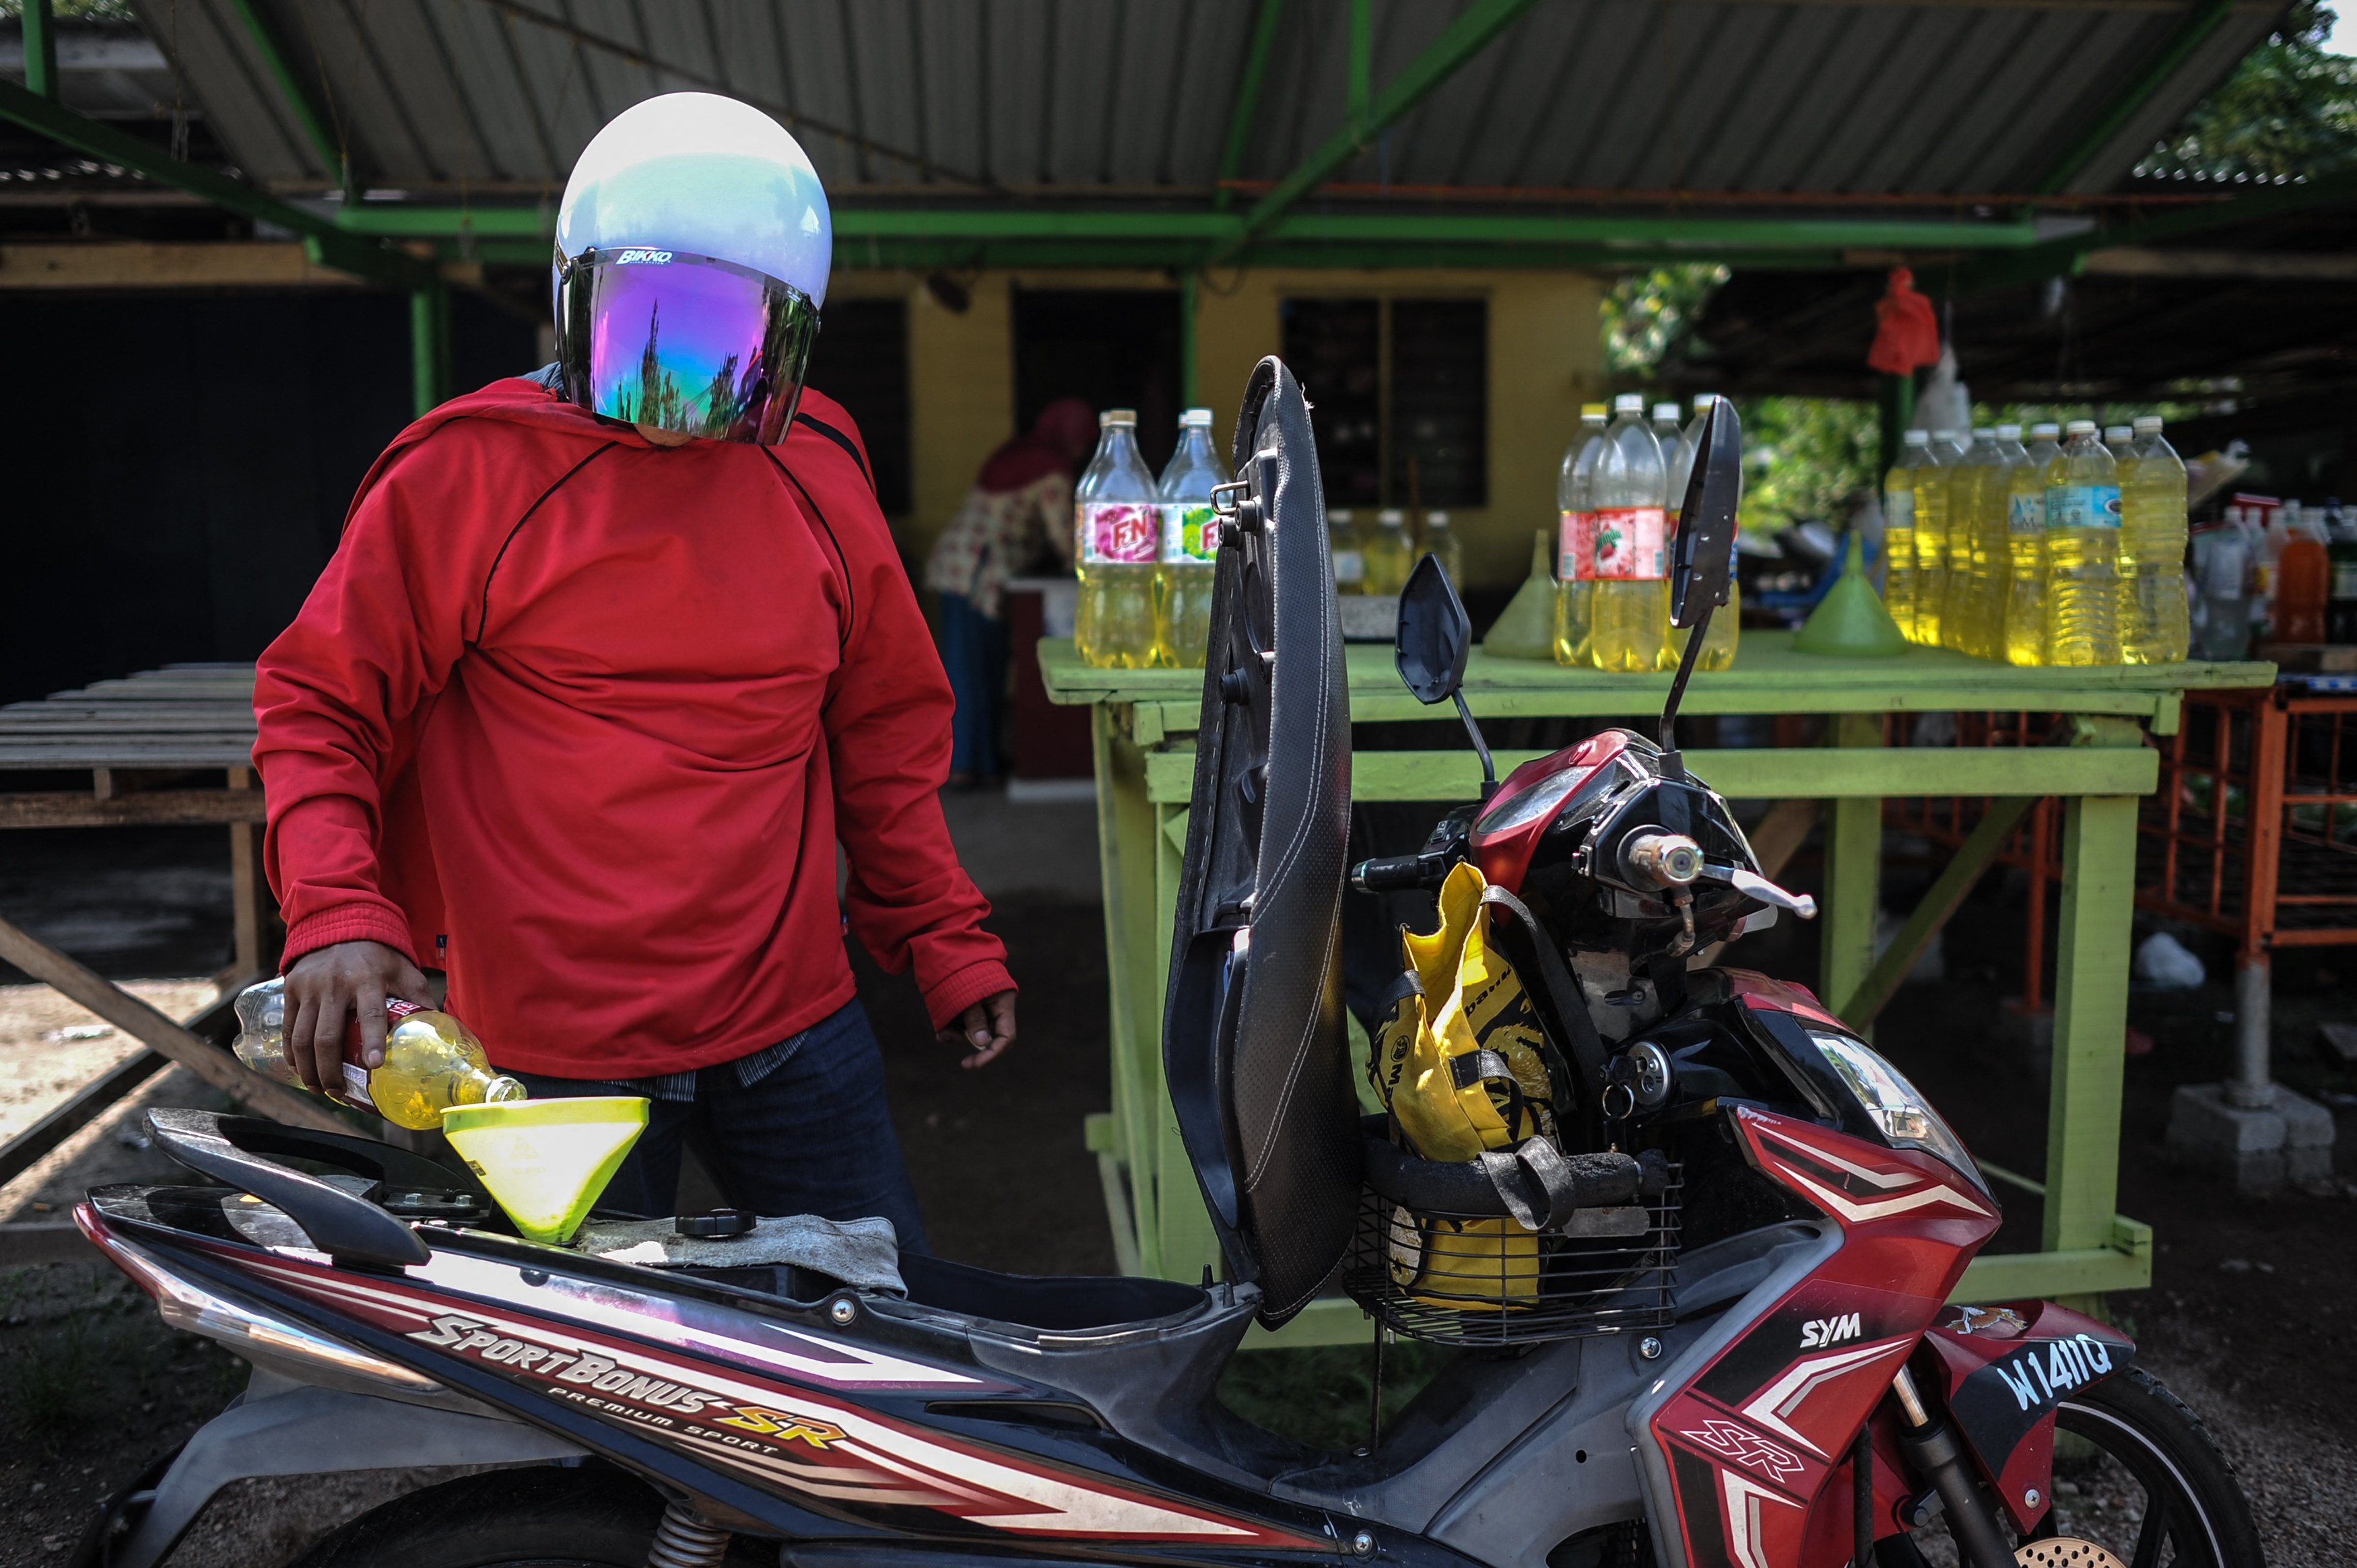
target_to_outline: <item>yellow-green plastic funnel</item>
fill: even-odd
[[[1825,656],[1867,658],[1893,658],[1908,650],[1909,643],[1874,589],[1864,569],[1861,535],[1854,529],[1848,532],[1845,564],[1840,575],[1795,636],[1792,646],[1797,651]]]
[[[647,1124],[650,1102],[643,1097],[612,1096],[532,1100],[452,1107],[442,1112],[444,1134],[526,1238],[561,1244],[570,1240]]]

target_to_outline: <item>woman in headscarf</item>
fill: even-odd
[[[1097,416],[1083,400],[1067,397],[1047,405],[1028,433],[1006,441],[985,462],[974,485],[940,536],[928,563],[925,583],[942,596],[942,658],[955,698],[950,783],[961,787],[996,777],[999,716],[1006,693],[1007,630],[1001,613],[1005,584],[1033,563],[1044,542],[1067,570],[1071,560],[1073,469],[1094,446]]]

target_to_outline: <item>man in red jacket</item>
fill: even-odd
[[[335,1083],[349,1018],[379,1060],[386,997],[425,998],[423,965],[447,971],[449,1005],[536,1094],[635,1092],[654,1101],[650,1125],[607,1200],[646,1214],[670,1213],[683,1136],[700,1123],[732,1200],[759,1212],[889,1217],[911,1249],[924,1237],[882,1097],[881,1065],[842,946],[845,925],[888,971],[912,969],[936,1027],[982,1066],[1015,1037],[1014,989],[983,899],[958,865],[936,798],[949,763],[952,696],[877,500],[858,434],[836,403],[800,387],[832,240],[816,177],[791,136],[753,109],[705,94],[672,94],[627,111],[584,151],[559,216],[558,365],[450,402],[402,433],[362,483],[339,548],[296,621],[260,660],[256,757],[270,806],[264,858],[287,922],[288,1047],[307,1081]],[[850,870],[838,908],[836,844]]]

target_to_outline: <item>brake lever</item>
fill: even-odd
[[[1817,913],[1816,900],[1809,895],[1791,893],[1763,876],[1740,867],[1706,863],[1699,873],[1701,877],[1726,883],[1739,892],[1761,903],[1791,911],[1803,919],[1813,919]]]

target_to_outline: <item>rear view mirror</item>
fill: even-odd
[[[1420,703],[1430,705],[1451,698],[1461,682],[1471,643],[1470,619],[1437,557],[1426,553],[1417,563],[1401,594],[1395,638],[1395,664],[1402,682]]]
[[[1676,529],[1672,575],[1672,622],[1677,628],[1692,628],[1708,607],[1726,605],[1732,579],[1737,512],[1741,492],[1741,441],[1739,421],[1731,402],[1723,397],[1713,401],[1698,446]]]

